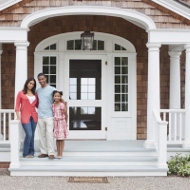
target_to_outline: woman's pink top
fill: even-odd
[[[35,95],[36,99],[31,104],[27,96],[22,92],[24,91],[20,91],[17,95],[15,110],[16,111],[20,111],[21,113],[21,122],[27,124],[29,121],[31,115],[35,123],[36,122],[38,121],[38,116],[36,110],[36,109],[38,106],[38,98],[36,93]]]

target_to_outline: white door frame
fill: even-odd
[[[67,41],[70,40],[80,39],[81,32],[73,32],[55,35],[44,40],[38,44],[35,50],[34,69],[34,74],[36,77],[38,73],[42,71],[42,58],[44,55],[48,56],[48,55],[57,57],[57,74],[56,79],[57,83],[57,89],[64,91],[64,98],[67,102],[69,96],[68,95],[69,91],[68,86],[68,82],[65,78],[69,79],[68,64],[69,59],[95,59],[93,60],[101,59],[103,67],[102,72],[104,76],[103,84],[106,90],[106,93],[102,94],[102,99],[100,104],[103,107],[102,114],[103,121],[101,134],[89,134],[88,138],[95,139],[97,135],[97,139],[122,140],[136,140],[136,126],[137,128],[136,116],[137,112],[136,107],[136,92],[137,94],[136,85],[136,51],[134,46],[127,40],[115,35],[95,32],[95,40],[103,40],[105,44],[105,49],[102,51],[91,51],[71,50],[67,50]],[[129,61],[129,71],[130,69],[129,81],[130,85],[129,86],[130,97],[129,108],[129,112],[123,113],[118,113],[114,112],[113,103],[114,105],[114,76],[113,78],[114,60],[113,62],[115,56],[128,57]],[[56,43],[57,45],[57,50],[50,50],[46,51],[44,50],[47,46]],[[117,44],[127,49],[123,51],[118,51],[114,49],[116,43]],[[86,135],[79,136],[77,131],[75,136],[72,131],[70,138],[80,138]],[[127,129],[125,128],[126,124],[131,126]],[[108,64],[103,66],[103,64],[106,60]],[[121,126],[118,126],[117,119],[121,124]],[[105,127],[107,127],[108,131],[105,131]],[[65,69],[68,72],[66,72],[62,73]],[[98,101],[96,101],[96,105],[98,105]],[[77,100],[74,104],[77,105]],[[90,103],[93,105],[93,102]]]

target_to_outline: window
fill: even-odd
[[[127,49],[117,44],[115,44],[115,50],[125,50]]]
[[[123,111],[128,111],[128,58],[126,57],[115,57],[114,62],[114,105],[115,103],[114,110],[116,111],[120,111],[125,112]]]
[[[67,41],[67,50],[81,50],[81,40],[77,39],[78,40],[71,40]],[[93,46],[92,50],[104,50],[104,41],[98,40],[94,40],[93,42]]]
[[[42,67],[43,67],[42,69],[44,74],[46,74],[48,81],[48,83],[52,86],[56,87],[56,68],[57,58],[54,56],[43,56],[43,63]]]
[[[56,46],[58,45],[54,44],[51,44],[53,45],[48,46],[45,48],[43,49],[46,50],[56,50]]]

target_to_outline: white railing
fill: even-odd
[[[155,137],[156,137],[155,141],[155,145],[157,152],[158,157],[157,166],[159,168],[167,168],[167,136],[167,126],[168,122],[167,121],[163,121],[161,120],[159,111],[155,110],[154,112],[155,120]]]
[[[167,133],[168,135],[167,140],[167,144],[182,144],[184,140],[185,128],[185,109],[161,109],[160,112],[161,117],[163,121],[168,121]]]
[[[5,142],[9,141],[9,124],[12,119],[14,119],[14,110],[12,109],[0,109],[0,144],[1,142]]]

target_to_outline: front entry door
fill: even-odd
[[[102,59],[69,59],[68,61],[69,65],[68,70],[69,68],[69,74],[68,87],[69,91],[68,96],[68,102],[69,124],[69,139],[106,139],[105,126],[104,128],[105,119],[103,118],[105,107],[104,97],[105,97],[104,81],[103,81],[105,73],[103,72],[104,68],[103,61]]]

